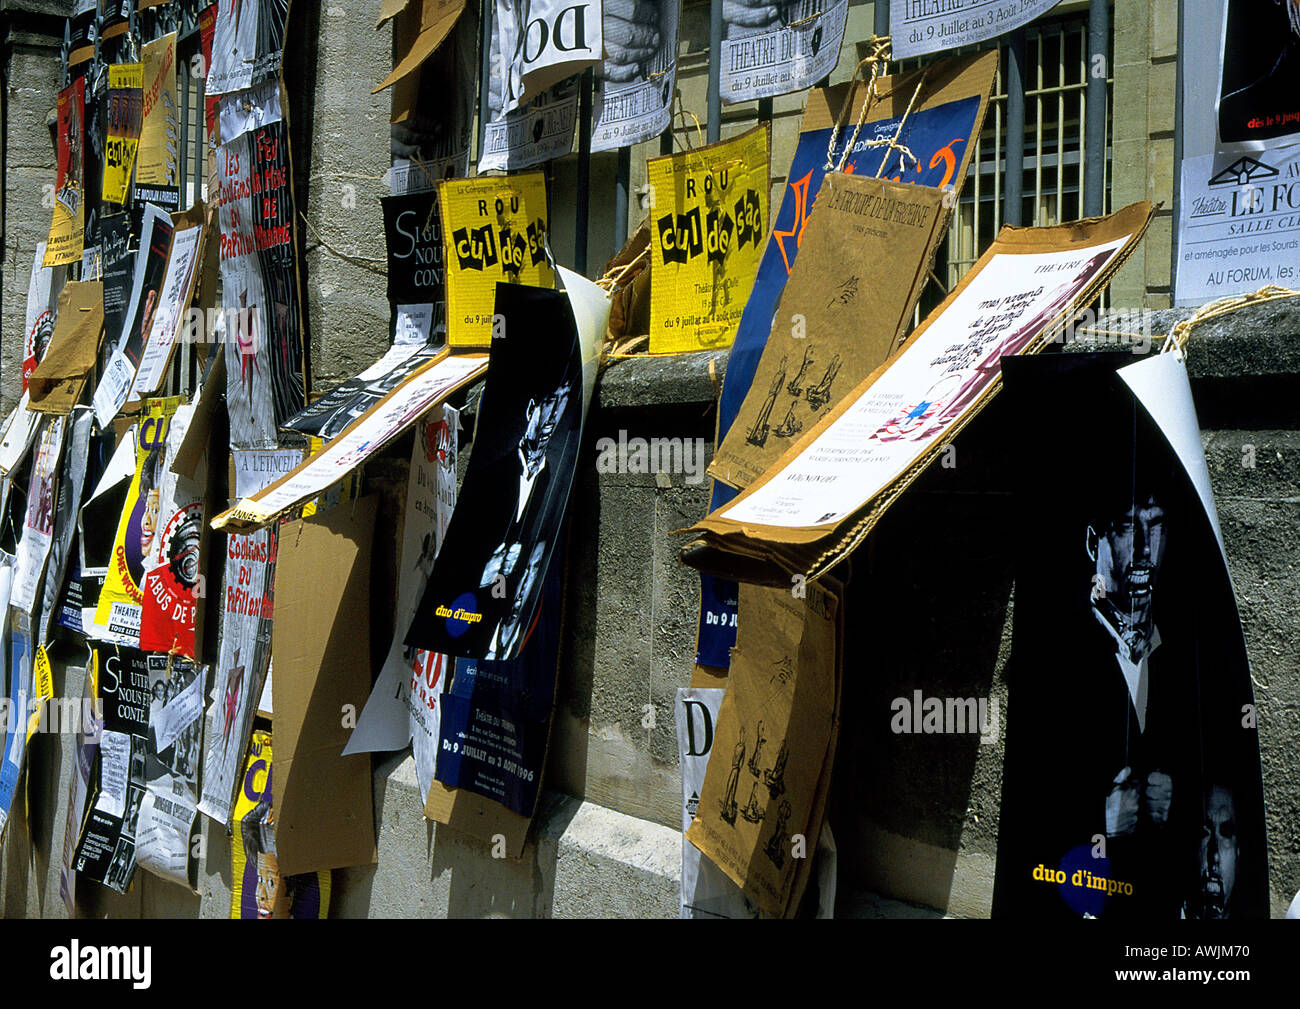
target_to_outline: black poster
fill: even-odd
[[[1224,143],[1273,139],[1300,132],[1300,4],[1293,0],[1266,2],[1262,0],[1227,0],[1227,14],[1224,35],[1218,112],[1220,140]]]
[[[562,604],[562,571],[557,567],[548,574],[534,624],[517,659],[505,662],[458,658],[450,688],[439,700],[441,713],[435,777],[439,782],[485,796],[528,818],[534,814],[542,779],[554,705],[559,649],[560,608]]]
[[[447,533],[405,643],[454,656],[506,660],[515,658],[534,616],[545,575],[561,528],[573,478],[583,418],[583,382],[577,326],[565,294],[525,285],[497,284],[495,310],[503,324],[492,346],[470,460]]]
[[[120,336],[130,300],[135,260],[132,248],[132,217],[127,211],[103,216],[101,220],[101,247],[105,320],[105,330],[108,340],[115,342]]]
[[[388,269],[387,291],[390,302],[398,305],[445,301],[445,280],[442,259],[442,233],[438,207],[437,188],[420,192],[381,198],[384,214]]]
[[[1106,917],[1139,920],[1268,917],[1268,888],[1263,797],[1250,673],[1234,595],[1212,519],[1186,468],[1204,464],[1198,436],[1182,461],[1168,438],[1178,434],[1166,415],[1160,427],[1116,369],[1133,364],[1132,354],[1003,357],[1005,410],[1018,426],[1009,435],[1022,463],[1015,507],[1017,563],[1003,791],[993,916],[1029,918]],[[1132,367],[1172,365],[1184,391],[1187,383],[1180,363],[1167,355]],[[1181,418],[1195,431],[1189,391]]]
[[[427,363],[441,351],[428,344],[411,348],[410,356],[400,357],[386,368],[382,360],[360,375],[342,383],[285,422],[282,427],[329,440],[344,430],[350,423],[369,409],[421,366]]]

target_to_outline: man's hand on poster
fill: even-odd
[[[621,83],[636,79],[646,79],[651,65],[660,47],[659,16],[659,4],[653,0],[605,0],[602,25],[605,54],[603,75],[606,80]]]
[[[723,0],[723,20],[727,25],[748,28],[763,28],[776,26],[780,21],[780,6],[758,0]]]
[[[1143,799],[1146,812],[1151,822],[1158,825],[1166,823],[1168,819],[1172,793],[1172,777],[1165,773],[1157,770],[1151,772],[1147,777]]]
[[[1106,798],[1105,816],[1106,820],[1106,833],[1108,837],[1126,836],[1132,834],[1137,824],[1139,805],[1137,782],[1133,779],[1131,769],[1125,766],[1114,779],[1111,789]]]

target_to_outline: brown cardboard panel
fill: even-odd
[[[448,826],[492,845],[497,835],[504,836],[507,856],[517,860],[522,854],[531,820],[506,808],[493,800],[466,790],[453,788],[434,779],[423,812],[427,818]]]
[[[938,189],[840,173],[827,173],[816,198],[817,212],[809,218],[797,259],[786,286],[748,394],[707,472],[731,486],[742,488],[756,481],[805,430],[812,427],[901,345],[951,217],[952,196]]]
[[[392,85],[418,69],[448,35],[465,8],[466,0],[423,0],[420,8],[417,33],[408,50],[390,74],[373,89],[371,93],[376,93]],[[408,18],[414,3],[406,7]],[[381,21],[387,17],[392,14],[382,14]]]
[[[369,626],[370,560],[377,500],[367,496],[306,520],[286,524],[280,529],[272,649],[276,745],[274,763],[277,858],[285,875],[371,863],[377,861],[370,755],[340,756],[351,731],[342,718],[344,707],[367,695],[371,685]]]
[[[96,362],[104,333],[103,282],[82,282],[70,281],[59,294],[56,324],[45,356],[29,378],[30,408],[35,411],[67,416],[79,401],[88,377]]]

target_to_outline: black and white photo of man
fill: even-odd
[[[1184,917],[1195,919],[1221,919],[1230,917],[1230,906],[1235,887],[1238,857],[1240,853],[1236,813],[1231,790],[1220,784],[1215,784],[1204,801],[1203,820],[1200,842],[1196,891],[1184,907]]]

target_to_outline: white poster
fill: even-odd
[[[204,88],[208,95],[218,95],[246,89],[270,79],[279,78],[289,0],[219,0],[211,51],[212,57]]]
[[[482,149],[478,164],[480,173],[492,169],[516,171],[568,154],[572,149],[578,112],[579,83],[577,78],[569,78],[555,85],[521,108],[494,118],[484,125]],[[496,81],[498,76],[494,73],[491,80]]]
[[[671,123],[676,77],[679,11],[679,0],[604,0],[605,59],[594,86],[591,150],[596,153],[647,141],[661,134]]]
[[[1131,237],[1070,251],[995,255],[953,303],[895,357],[889,367],[839,416],[770,479],[720,513],[724,519],[784,527],[817,527],[833,525],[856,511],[907,470],[1000,378],[1000,357],[1019,353],[1054,319],[1061,315]]]
[[[279,531],[272,528],[228,537],[224,579],[222,627],[212,700],[208,709],[204,739],[204,769],[199,809],[223,826],[229,824],[237,776],[242,765],[256,707],[270,659],[274,566]],[[275,480],[302,460],[299,450],[234,450],[237,495],[249,494]]]
[[[29,393],[24,391],[18,403],[6,420],[3,431],[0,435],[0,477],[6,477],[21,464],[32,444],[41,415],[29,409]]]
[[[16,549],[16,562],[10,604],[28,614],[32,614],[40,589],[53,538],[56,510],[58,476],[66,418],[59,416],[45,416],[41,424],[32,466],[22,533]]]
[[[494,0],[494,47],[499,47],[504,59],[505,72],[499,84],[502,89],[500,104],[492,107],[497,112],[512,112],[566,77],[578,74],[602,61],[602,0]]]
[[[692,687],[677,689],[675,714],[680,768],[682,777],[682,830],[684,836],[695,817],[714,738],[714,728],[725,689]],[[728,876],[683,836],[680,905],[680,917],[685,918],[757,918],[760,912]]]
[[[426,796],[433,779],[440,723],[439,697],[445,688],[448,656],[404,645],[403,640],[410,626],[455,505],[458,411],[445,405],[420,420],[416,427],[405,503],[394,638],[384,664],[343,754],[396,750],[412,744],[421,798]]]
[[[1055,7],[1059,0],[889,0],[892,59],[900,60],[975,44],[1010,32],[1030,22]]]
[[[838,62],[849,5],[848,0],[796,0],[772,4],[759,3],[754,0],[728,0],[723,5],[724,26],[720,68],[720,96],[723,103],[735,103],[786,94],[806,89],[831,73]]]

